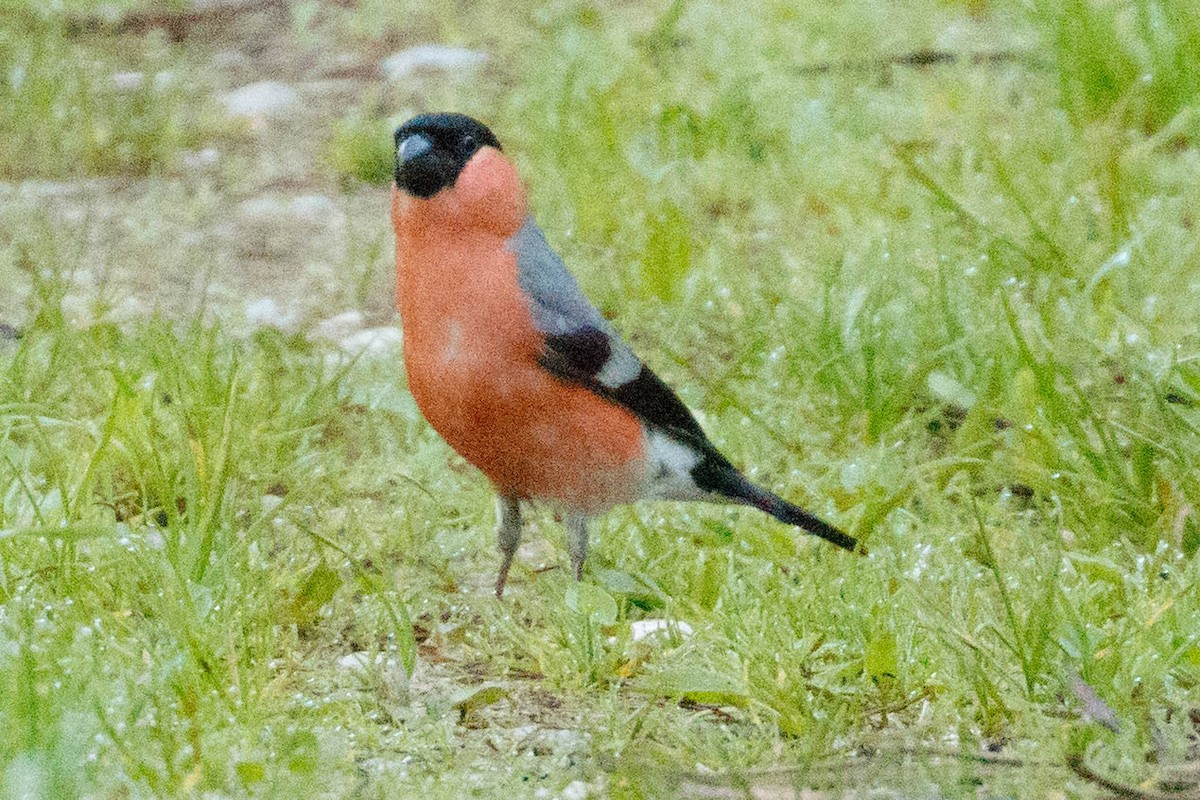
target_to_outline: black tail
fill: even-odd
[[[753,506],[787,524],[799,527],[811,534],[819,537],[847,550],[865,553],[865,548],[860,548],[856,539],[805,510],[752,483],[713,448],[692,472],[698,486],[707,491],[722,495],[738,503]]]
[[[725,497],[734,502],[755,507],[787,524],[799,527],[809,533],[847,550],[866,554],[866,547],[860,547],[856,538],[851,536],[801,508],[752,483],[719,452],[700,432],[700,436],[687,440],[702,456],[696,465],[691,468],[690,474],[697,487],[705,492]],[[677,429],[672,433],[681,434]]]
[[[860,550],[857,539],[801,508],[769,492],[747,482],[747,486],[752,490],[743,499],[748,503],[775,517],[782,522],[799,527],[811,534],[819,537],[847,550],[853,551]]]

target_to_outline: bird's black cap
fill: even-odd
[[[395,130],[395,182],[400,189],[415,197],[428,198],[454,184],[465,165],[478,150],[487,145],[501,150],[500,143],[487,127],[469,116],[457,113],[431,113],[416,116]]]

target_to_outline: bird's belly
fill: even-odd
[[[571,509],[592,512],[641,498],[648,486],[646,440],[641,424],[631,413],[581,387],[563,382],[543,370],[525,348],[483,338],[453,319],[411,355],[406,337],[406,364],[410,387],[419,408],[433,427],[462,456],[482,471],[503,494],[556,501]]]

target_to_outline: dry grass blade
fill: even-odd
[[[1163,792],[1139,788],[1114,781],[1098,774],[1087,765],[1084,755],[1080,753],[1073,753],[1067,756],[1067,766],[1078,776],[1088,782],[1102,788],[1116,796],[1130,800],[1195,800],[1200,797],[1200,792],[1194,789],[1182,792]]]

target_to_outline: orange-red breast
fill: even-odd
[[[846,549],[855,549],[857,540],[802,509],[753,484],[715,448],[685,405],[633,352],[582,292],[531,216],[519,176],[490,129],[461,113],[418,115],[395,131],[396,167],[391,211],[396,237],[398,302],[404,334],[403,348],[410,389],[422,413],[451,446],[489,478],[498,493],[499,540],[502,562],[494,591],[501,596],[520,536],[520,501],[538,499],[558,503],[568,511],[569,551],[577,580],[587,554],[587,518],[618,504],[649,498],[727,502],[750,505]]]

